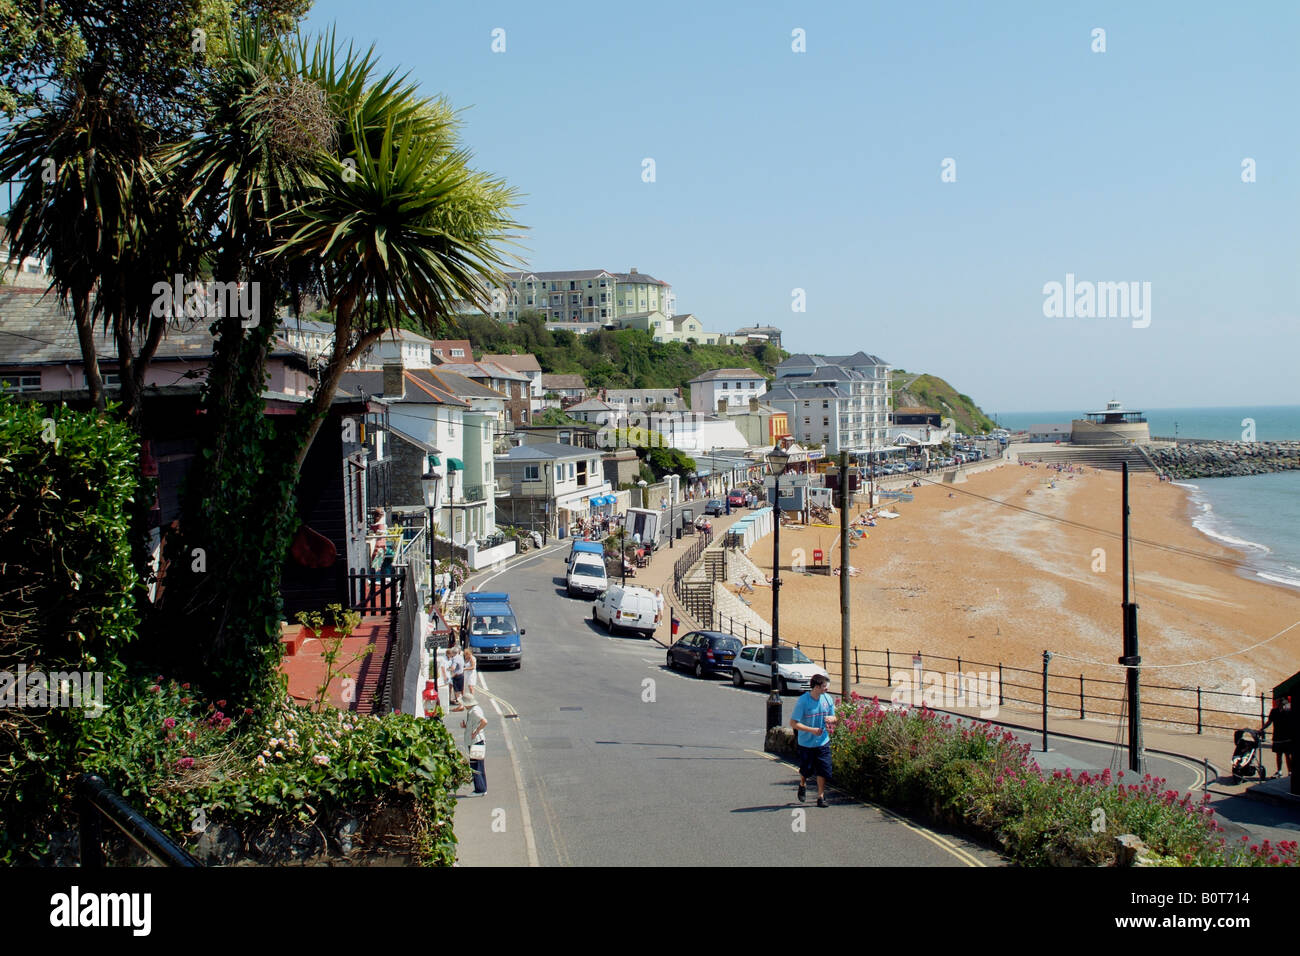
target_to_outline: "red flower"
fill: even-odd
[[[163,721],[163,726],[168,729],[174,728],[176,725],[176,719],[169,717]]]
[[[185,683],[181,684],[181,689],[185,690],[189,690],[190,688],[190,684],[188,683]]]
[[[178,762],[178,766],[182,769],[191,769],[194,764],[194,758],[190,757],[183,757]]]
[[[227,706],[227,701],[223,699],[216,702],[216,707],[223,709]]]

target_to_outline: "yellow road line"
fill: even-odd
[[[881,805],[856,797],[833,786],[829,789],[862,805],[878,810],[884,815],[901,823],[970,867],[986,867],[985,863],[945,838]],[[769,753],[747,749],[746,752],[777,762],[785,762]]]

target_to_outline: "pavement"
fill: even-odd
[[[475,586],[507,591],[526,631],[521,670],[480,670],[480,695],[487,718],[488,794],[484,797],[459,796],[455,820],[461,866],[502,865],[787,865],[998,866],[1005,862],[994,852],[954,833],[922,825],[830,789],[828,809],[797,802],[795,768],[764,753],[765,696],[734,688],[720,679],[699,680],[667,669],[662,643],[594,628],[590,601],[566,597],[563,581],[565,540],[474,581]],[[679,550],[657,551],[649,569],[668,578]],[[463,748],[462,714],[448,711],[445,719]],[[638,585],[651,579],[642,570]],[[666,623],[657,637],[667,640]]]
[[[489,796],[460,798],[456,818],[460,865],[795,865],[805,862],[854,865],[1002,865],[999,855],[954,833],[927,827],[832,790],[829,810],[794,801],[795,768],[762,752],[766,691],[735,688],[718,678],[699,680],[666,669],[663,648],[671,642],[666,619],[652,641],[598,631],[591,620],[591,602],[566,597],[562,578],[569,541],[561,539],[541,551],[528,553],[471,584],[509,592],[526,634],[524,667],[517,671],[480,670],[480,697],[488,721]],[[1171,789],[1208,795],[1229,838],[1290,840],[1300,831],[1300,803],[1286,793],[1288,780],[1235,784],[1225,773],[1232,750],[1230,735],[1199,735],[1150,726],[1144,730],[1145,771],[1166,779]],[[1042,750],[1041,714],[1002,706],[991,719],[1031,745],[1043,769],[1127,770],[1127,751],[1114,723],[1049,715],[1047,751]],[[688,537],[656,552],[648,568],[638,570],[636,585],[661,588],[684,633],[698,626],[677,602],[671,587],[674,562],[693,541]],[[890,688],[860,682],[852,691],[889,700]],[[715,538],[746,513],[742,510],[714,519]],[[448,726],[463,746],[462,714],[448,713]],[[985,720],[974,708],[940,708],[959,716]]]

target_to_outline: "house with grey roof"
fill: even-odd
[[[675,310],[675,301],[669,284],[632,268],[625,274],[602,269],[553,271],[505,272],[505,286],[492,291],[493,318],[513,322],[525,311],[541,312],[549,323],[582,323],[597,326],[633,313],[657,310],[671,317]]]
[[[567,528],[577,518],[590,515],[593,510],[611,503],[614,490],[605,477],[599,451],[567,444],[540,443],[517,445],[495,459],[498,484],[497,521],[556,534],[561,526]]]
[[[717,414],[720,407],[724,410],[747,408],[751,399],[763,399],[767,389],[767,382],[765,376],[749,368],[725,368],[711,370],[697,376],[689,382],[692,410],[704,414]]]
[[[587,392],[587,388],[581,375],[564,373],[544,373],[541,378],[543,393],[543,407],[563,407],[585,399]],[[549,398],[553,394],[555,399]]]

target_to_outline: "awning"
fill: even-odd
[[[428,456],[428,467],[431,468],[441,466],[441,459],[436,455],[432,454]]]
[[[451,471],[464,471],[464,464],[462,460],[457,458],[448,458],[448,469]]]

